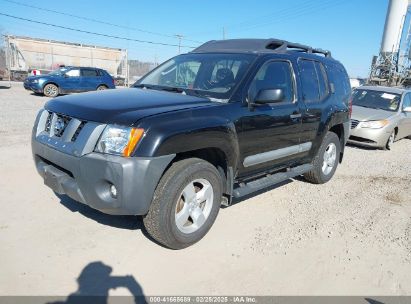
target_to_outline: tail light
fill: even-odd
[[[115,80],[116,79],[112,78],[112,82],[115,87]]]
[[[349,102],[349,115],[351,119],[352,113],[352,105],[353,107],[352,103],[353,101],[352,97],[350,97]]]

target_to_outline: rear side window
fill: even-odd
[[[301,81],[302,85],[303,98],[305,102],[316,102],[320,101],[320,93],[319,82],[314,61],[308,60],[299,60],[298,64],[299,68]]]
[[[326,72],[324,66],[319,62],[315,62],[316,73],[317,73],[319,84],[319,94],[320,100],[324,100],[329,94],[328,80]]]
[[[82,69],[82,76],[87,77],[97,77],[98,75],[96,70],[94,69]]]

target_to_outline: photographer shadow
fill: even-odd
[[[141,287],[132,275],[120,276],[113,276],[111,275],[113,268],[99,261],[90,263],[84,268],[77,279],[78,285],[78,289],[69,295],[65,301],[60,301],[48,303],[46,304],[84,304],[88,303],[99,304],[108,304],[109,292],[111,289],[122,288],[128,289],[134,299],[134,303],[146,303],[143,291]]]

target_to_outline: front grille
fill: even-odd
[[[69,116],[48,112],[46,120],[44,127],[44,131],[50,135],[48,136],[52,136],[61,138],[67,129],[70,134],[66,134],[66,139],[72,142],[75,142],[83,128],[87,122],[78,120]],[[75,131],[71,128],[67,128],[70,123],[71,122],[78,126]]]
[[[71,139],[72,142],[75,142],[78,136],[86,123],[85,121],[81,121],[80,125],[79,125]]]
[[[45,127],[45,131],[49,133],[51,128],[52,119],[53,115],[53,113],[49,112],[47,113],[49,113],[47,117]]]
[[[70,117],[62,115],[57,114],[56,116],[56,120],[54,123],[53,129],[54,133],[54,136],[59,137],[61,137],[63,134],[65,130],[71,119]]]
[[[351,120],[351,129],[353,129],[357,127],[359,123],[359,121],[357,120]]]

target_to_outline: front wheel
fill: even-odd
[[[59,92],[59,88],[56,85],[52,84],[48,84],[44,87],[43,91],[44,95],[48,97],[54,97],[58,96]]]
[[[332,132],[327,132],[324,138],[320,148],[316,156],[313,161],[313,166],[314,166],[312,170],[304,174],[304,178],[308,181],[317,184],[322,184],[328,182],[333,176],[335,172],[338,165],[341,148],[340,140],[336,134]]]
[[[168,169],[161,179],[155,191],[153,200],[148,213],[144,219],[144,224],[148,233],[156,240],[167,247],[174,249],[181,249],[189,246],[195,243],[205,236],[213,224],[219,211],[222,198],[222,183],[221,176],[215,167],[211,164],[203,160],[195,158],[191,158],[176,162]]]

